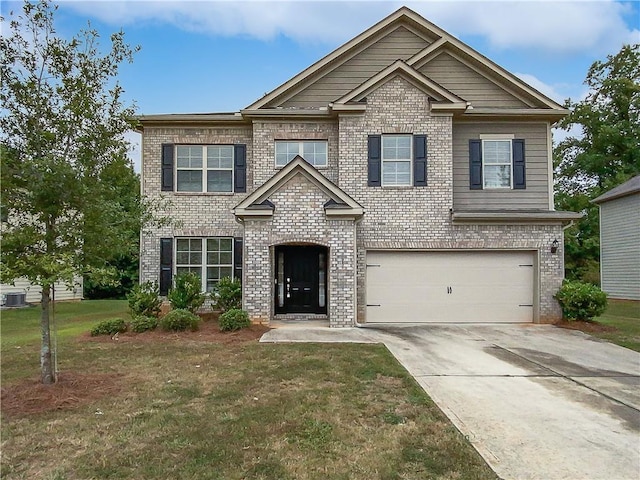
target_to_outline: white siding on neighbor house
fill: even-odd
[[[0,295],[4,301],[4,296],[8,293],[26,293],[26,303],[39,303],[41,299],[41,287],[32,284],[24,278],[20,278],[15,281],[15,285],[4,284],[0,284]],[[54,285],[55,293],[55,301],[76,300],[81,300],[83,297],[83,282],[81,276],[76,279],[76,286],[70,289],[62,283],[58,282]]]
[[[640,300],[640,192],[635,194],[615,199],[600,204],[601,282],[602,288],[611,298]]]

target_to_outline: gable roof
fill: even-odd
[[[268,199],[272,194],[278,190],[296,175],[301,175],[327,195],[330,200],[324,205],[326,215],[333,217],[343,217],[360,218],[364,212],[363,207],[350,196],[318,171],[310,164],[298,155],[290,162],[236,206],[233,210],[235,215],[240,218],[251,217],[271,217],[277,205],[273,205]]]
[[[620,185],[614,188],[594,199],[592,202],[598,204],[640,192],[640,175],[634,177]]]
[[[401,60],[398,60],[353,90],[349,92],[336,101],[331,105],[333,110],[339,110],[341,105],[362,100],[367,94],[376,89],[381,85],[398,76],[403,78],[438,102],[446,104],[451,107],[455,106],[462,109],[466,109],[466,102],[462,99],[414,69]]]
[[[447,50],[455,53],[467,62],[474,64],[475,69],[484,72],[489,79],[516,96],[524,96],[530,99],[527,103],[534,107],[531,100],[543,109],[555,111],[556,114],[564,115],[568,112],[560,105],[462,42],[407,7],[402,7],[396,11],[272,91],[243,110],[247,112],[272,107],[271,103],[277,100],[281,103],[292,97],[308,84],[332,71],[355,55],[362,46],[402,26],[410,26],[413,31],[421,32],[424,37],[435,40],[405,63],[409,66],[423,65],[443,51]]]

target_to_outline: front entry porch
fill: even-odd
[[[296,245],[275,246],[275,277],[274,281],[275,289],[274,309],[276,315],[287,314],[306,314],[327,315],[327,263],[328,253],[327,248],[322,246]]]

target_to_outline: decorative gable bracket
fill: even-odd
[[[301,157],[297,156],[283,168],[241,202],[233,209],[235,216],[239,219],[251,218],[258,219],[266,219],[271,218],[277,207],[267,199],[283,186],[292,178],[297,175],[303,176],[327,195],[329,199],[324,205],[326,217],[345,219],[359,219],[364,213],[363,207],[345,192],[318,171]]]

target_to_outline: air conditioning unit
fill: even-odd
[[[26,293],[6,293],[5,306],[8,307],[21,307],[26,305]]]

